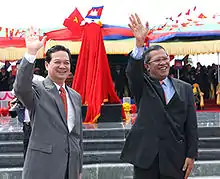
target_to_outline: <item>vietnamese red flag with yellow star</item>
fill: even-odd
[[[81,22],[85,19],[83,17],[77,8],[75,8],[75,10],[70,14],[68,18],[65,19],[63,25],[69,29],[72,33],[76,35],[80,33],[80,26]]]

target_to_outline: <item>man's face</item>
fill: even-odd
[[[45,66],[48,72],[48,74],[52,81],[53,81],[59,85],[62,85],[65,81],[70,72],[70,60],[67,52],[63,51],[58,51],[56,52],[51,54],[51,60],[48,64],[48,62],[45,63]]]
[[[161,80],[165,79],[169,74],[170,66],[170,59],[168,55],[163,49],[158,49],[160,50],[155,50],[150,52],[150,57],[151,57],[149,61],[145,66],[147,69],[151,77],[156,78],[156,79]]]

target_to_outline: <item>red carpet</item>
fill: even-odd
[[[205,100],[204,103],[205,105],[203,109],[201,110],[197,110],[197,112],[220,112],[220,105],[219,107],[216,103],[216,99],[207,99],[209,100]]]

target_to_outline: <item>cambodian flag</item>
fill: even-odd
[[[102,15],[102,11],[104,7],[105,6],[100,6],[98,7],[92,7],[88,12],[85,18],[96,19],[100,19],[101,15]]]

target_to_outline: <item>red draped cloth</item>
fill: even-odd
[[[101,28],[98,24],[94,23],[85,24],[83,37],[80,52],[78,57],[76,69],[72,86],[72,88],[79,92],[82,97],[82,103],[88,105],[86,117],[85,122],[92,123],[96,122],[100,115],[101,105],[105,102],[112,103],[117,104],[115,103],[120,103],[120,100],[115,92],[109,66],[105,48],[102,35]]]

